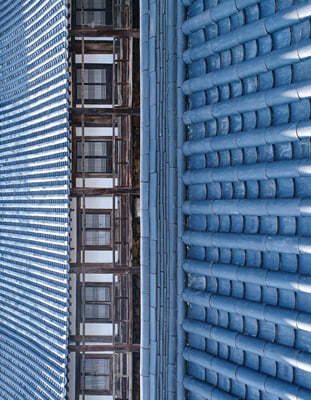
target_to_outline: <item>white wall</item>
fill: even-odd
[[[95,37],[85,36],[85,41],[113,41],[113,37],[105,37],[101,36],[99,37]],[[75,36],[76,40],[82,40],[82,37]]]
[[[98,336],[96,335],[111,336],[113,333],[113,327],[112,323],[86,323],[85,326],[85,334],[88,335],[93,335]],[[82,335],[82,322],[80,325],[80,331]]]
[[[84,57],[84,63],[89,64],[93,63],[96,64],[112,64],[113,62],[113,55],[111,54],[85,54]],[[77,63],[82,63],[82,55],[78,54],[75,57],[76,64]]]
[[[111,209],[112,211],[113,203],[113,198],[111,197],[106,197],[100,196],[102,197],[86,197],[86,208],[93,209]],[[115,206],[117,209],[118,202],[119,201],[115,201]]]
[[[113,186],[113,179],[111,178],[86,178],[85,181],[85,187],[94,188],[112,188]],[[83,183],[82,178],[76,178],[76,187],[81,188],[83,187]]]
[[[111,274],[95,274],[87,273],[85,276],[86,283],[87,282],[106,282],[111,283],[113,280],[113,275]]]
[[[85,253],[85,262],[88,263],[111,263],[113,260],[113,254],[111,250],[86,250]]]
[[[102,136],[106,136],[108,137],[113,135],[113,128],[111,127],[85,127],[84,129],[84,133],[85,137],[89,136],[98,137]],[[77,137],[81,137],[82,135],[82,129],[81,127],[77,127],[76,130],[76,135]],[[118,133],[118,129],[115,129],[115,135],[119,134]]]

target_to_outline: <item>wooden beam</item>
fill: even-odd
[[[140,344],[117,344],[113,345],[69,345],[69,351],[72,352],[93,352],[110,351],[116,353],[138,352],[140,351]]]
[[[140,34],[139,29],[113,29],[110,27],[98,27],[94,28],[88,27],[87,26],[83,27],[82,26],[80,27],[74,27],[76,28],[70,30],[69,34],[72,36],[83,36],[98,37],[96,36],[104,37],[102,36],[109,37],[128,37],[139,38]]]
[[[140,109],[138,109],[127,107],[102,108],[84,108],[74,107],[70,109],[70,111],[71,115],[75,114],[82,115],[80,114],[87,115],[100,116],[111,115],[109,116],[116,115],[128,115],[139,116],[140,114]]]
[[[85,125],[88,126],[113,127],[112,115],[105,115],[101,116],[97,115],[85,115]],[[81,119],[81,114],[75,113],[71,113],[70,118],[70,120],[71,126],[75,126],[80,127],[82,123]]]
[[[113,195],[119,196],[117,195],[128,194],[138,196],[140,195],[140,190],[136,188],[128,187],[116,187],[114,188],[72,188],[71,191],[71,196],[74,197],[81,197],[85,192],[86,196],[89,196]]]
[[[118,265],[117,263],[114,267],[112,263],[100,264],[86,263],[85,265],[85,269],[87,273],[104,273],[115,274],[130,273],[135,274],[140,273],[140,266]],[[70,272],[77,273],[78,273],[82,272],[82,268],[83,268],[81,264],[74,263],[70,263]]]
[[[112,343],[113,341],[113,337],[111,336],[100,336],[93,335],[89,336],[84,336],[85,343],[86,342],[95,342]],[[78,343],[82,341],[83,340],[83,336],[81,335],[70,335],[70,338],[69,338],[71,342],[76,342]]]
[[[110,40],[91,41],[87,40],[84,45],[84,50],[85,54],[112,54],[113,52],[113,42]],[[75,52],[77,54],[81,54],[82,50],[82,45],[81,41],[77,40],[75,40],[72,44],[70,50],[71,51]]]

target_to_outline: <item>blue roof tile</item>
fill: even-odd
[[[142,272],[144,282],[149,281],[148,291],[142,291],[142,301],[150,323],[142,325],[142,335],[151,338],[142,351],[142,371],[147,371],[151,361],[143,352],[154,355],[149,385],[142,386],[143,399],[169,399],[172,392],[177,399],[270,399],[310,398],[310,287],[310,231],[309,210],[310,186],[310,68],[310,1],[196,1],[187,0],[183,2],[159,3],[150,9],[149,19],[143,16],[142,57],[151,60],[152,71],[145,63],[141,84],[148,85],[152,98],[144,97],[142,114],[144,143],[142,163],[150,162],[149,177],[145,175],[141,193],[145,211],[142,218],[143,241]],[[148,1],[143,1],[142,9],[148,9]],[[149,375],[144,374],[145,384]],[[146,333],[152,328],[152,336]]]
[[[0,391],[2,399],[51,399],[65,399],[68,330],[69,320],[68,306],[69,296],[69,191],[70,183],[67,50],[67,9],[65,0],[52,0],[45,2],[16,0],[1,3],[0,10],[0,177],[0,337]]]

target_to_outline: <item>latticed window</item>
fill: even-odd
[[[112,0],[76,0],[76,25],[81,26],[87,26],[91,27],[102,26],[112,26]]]
[[[86,210],[85,217],[85,246],[111,246],[111,211],[104,212],[100,212],[96,210]],[[83,215],[81,212],[81,226],[83,226]],[[83,240],[82,234],[80,239]]]
[[[85,173],[107,174],[111,174],[113,170],[112,149],[112,140],[106,140],[104,141],[85,141],[84,146],[84,164],[83,161],[83,146],[81,141],[76,141],[76,153],[77,173],[83,173],[83,169]]]
[[[112,357],[108,356],[103,356],[105,357],[98,355],[97,358],[87,355],[85,359],[85,367],[84,369],[85,373],[84,380],[82,374],[82,368],[81,371],[81,390],[85,389],[85,393],[90,394],[112,394]]]
[[[110,283],[106,284],[86,283],[85,292],[85,322],[110,322],[112,318],[112,287]],[[81,319],[83,314],[83,310],[82,308]],[[82,293],[81,296],[82,299]]]
[[[88,302],[99,301],[111,303],[111,286],[87,286],[86,289],[86,301]]]
[[[110,231],[96,231],[92,230],[86,232],[86,245],[104,246],[109,246],[110,244]]]
[[[112,64],[94,64],[84,64],[84,96],[83,96],[85,104],[112,104]],[[82,101],[82,65],[77,63],[76,68],[76,79],[77,101],[80,102]]]

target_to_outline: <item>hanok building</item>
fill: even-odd
[[[65,0],[37,1],[11,0],[0,2],[0,175],[0,216],[1,220],[0,259],[0,398],[7,400],[21,400],[64,399],[66,394],[66,371],[68,348],[69,305],[70,189],[70,143],[68,89],[68,13]]]
[[[71,2],[70,51],[70,85],[72,173],[71,202],[71,240],[70,273],[71,291],[69,359],[69,383],[68,400],[88,400],[107,399],[133,399],[133,362],[138,372],[137,356],[140,347],[133,333],[133,280],[140,269],[133,259],[133,227],[140,188],[133,181],[134,156],[139,157],[139,149],[134,155],[133,146],[134,119],[139,120],[139,106],[134,72],[133,51],[139,48],[138,40],[139,32],[134,20],[132,1],[92,0],[75,0]],[[136,68],[140,68],[137,60],[140,54],[136,52]],[[140,326],[136,320],[136,331]],[[136,8],[136,21],[139,12]]]
[[[132,172],[137,166],[138,149],[135,154],[133,142],[139,143],[139,83],[132,71],[140,66],[133,63],[133,51],[139,54],[137,17],[132,1],[90,0],[74,0],[70,3],[64,0],[0,1],[0,153],[0,217],[1,221],[0,254],[0,398],[8,400],[67,400],[131,399],[139,390],[133,391],[133,369],[139,372],[139,315],[133,322],[134,302],[139,305],[139,244],[133,229],[138,220],[139,178]]]
[[[137,133],[138,103],[135,97],[136,56],[135,4],[92,0],[73,1],[68,9],[67,0],[1,0],[0,9],[0,400],[101,400],[138,398],[138,343],[136,310],[138,266],[141,261],[141,393],[142,400],[311,400],[311,80],[311,0],[140,0],[142,101],[141,132],[141,260],[138,256],[135,204],[138,194],[137,160]]]

